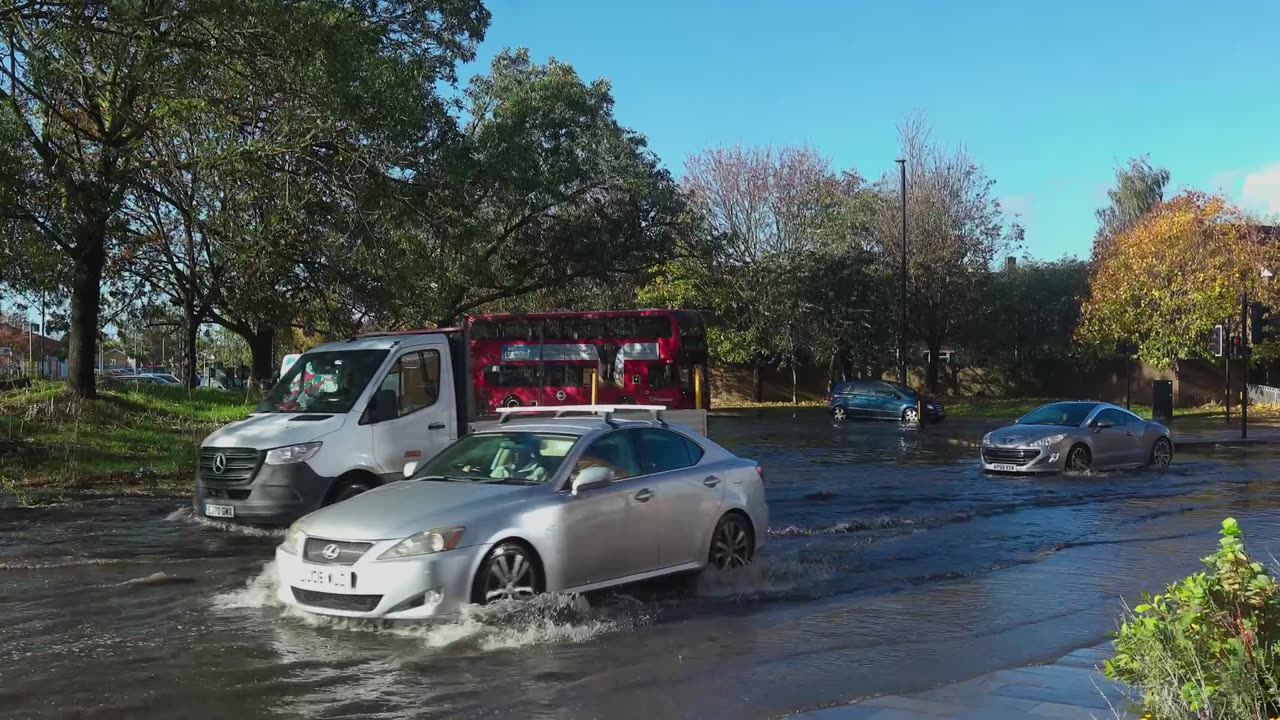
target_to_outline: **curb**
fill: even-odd
[[[1195,440],[1179,441],[1175,440],[1175,448],[1182,450],[1210,449],[1228,447],[1244,447],[1258,445],[1270,445],[1277,444],[1278,440],[1272,439],[1250,438],[1246,439],[1242,438],[1217,440]]]

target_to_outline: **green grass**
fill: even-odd
[[[103,389],[98,400],[86,401],[73,397],[59,383],[39,383],[30,388],[0,394],[0,488],[24,504],[64,492],[167,494],[189,492],[198,456],[198,444],[203,437],[222,424],[245,417],[253,405],[240,393],[206,389],[191,391],[181,388],[145,385],[130,390]]]

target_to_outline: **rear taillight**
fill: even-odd
[[[764,484],[765,480],[765,473],[763,468],[758,464],[755,468],[756,471],[762,484]]]
[[[830,405],[832,404],[834,399],[833,395],[829,394],[826,397],[826,404]]]

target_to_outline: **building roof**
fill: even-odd
[[[0,346],[11,347],[15,355],[25,357],[29,346],[33,349],[35,355],[58,355],[61,351],[61,345],[59,340],[36,334],[29,335],[27,329],[7,323],[0,322]]]

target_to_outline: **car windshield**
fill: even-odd
[[[1017,424],[1024,425],[1045,425],[1071,427],[1078,427],[1097,405],[1093,403],[1055,403],[1038,408],[1022,418]]]
[[[885,383],[899,392],[905,395],[919,395],[918,391],[908,386],[895,382],[886,382]]]
[[[352,350],[309,353],[302,356],[261,401],[255,410],[259,413],[344,413],[350,411],[382,363],[389,351],[381,350]]]
[[[537,485],[553,477],[579,438],[571,435],[526,432],[475,433],[463,438],[429,461],[413,474],[412,479]]]

